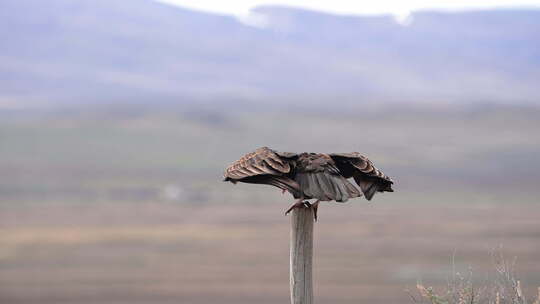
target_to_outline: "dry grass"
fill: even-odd
[[[426,287],[419,282],[416,287],[420,297],[418,298],[411,294],[410,295],[414,303],[449,304],[540,304],[540,286],[538,289],[538,293],[535,300],[527,301],[524,296],[521,286],[520,280],[516,277],[515,269],[516,259],[510,260],[505,258],[501,251],[492,253],[492,258],[494,266],[494,276],[482,284],[477,284],[473,279],[473,272],[471,267],[466,275],[456,272],[454,266],[452,274],[445,289],[437,293],[433,287]]]

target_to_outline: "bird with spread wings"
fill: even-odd
[[[224,181],[272,185],[290,193],[297,201],[284,213],[287,214],[293,209],[304,205],[313,208],[315,220],[317,219],[317,210],[320,201],[328,201],[345,202],[352,198],[363,196],[370,201],[376,192],[392,192],[393,180],[375,167],[371,161],[357,152],[347,153],[333,153],[329,154],[317,153],[301,153],[279,152],[266,147],[262,147],[253,152],[246,154],[226,168],[224,175]],[[350,182],[348,178],[353,178],[360,190]],[[307,203],[306,199],[316,199],[313,204]]]

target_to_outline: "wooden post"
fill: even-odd
[[[291,219],[290,265],[290,284],[291,304],[313,304],[312,263],[313,251],[313,226],[314,220],[312,208],[302,207],[293,209]]]

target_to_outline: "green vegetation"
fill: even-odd
[[[173,185],[190,194],[180,201],[189,202],[196,196],[199,202],[221,200],[225,188],[220,182],[223,167],[244,153],[265,145],[281,150],[300,151],[361,151],[397,180],[400,201],[455,202],[466,198],[468,202],[533,202],[540,193],[535,183],[540,171],[540,143],[534,139],[540,126],[537,110],[500,108],[480,113],[472,111],[426,111],[406,110],[352,111],[346,114],[330,113],[245,112],[239,113],[226,112],[146,111],[131,113],[100,111],[42,115],[4,119],[0,123],[0,170],[4,172],[0,180],[0,201],[52,201],[60,199],[74,201],[116,200],[135,201],[159,200],[165,186]],[[255,197],[261,188],[238,187],[242,194],[233,200],[248,201]]]

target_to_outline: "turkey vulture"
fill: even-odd
[[[301,153],[279,152],[266,147],[262,147],[253,152],[246,154],[227,168],[224,174],[224,181],[272,185],[290,193],[297,201],[284,214],[288,214],[293,208],[304,205],[313,206],[315,219],[317,215],[317,208],[320,201],[328,201],[345,202],[350,198],[360,197],[364,195],[367,200],[371,200],[376,192],[393,192],[391,179],[375,167],[370,160],[357,152],[324,154],[320,153]],[[361,191],[346,179],[353,177]],[[302,201],[306,199],[317,199],[312,205]]]

